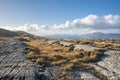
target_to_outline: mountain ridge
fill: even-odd
[[[66,39],[120,39],[120,33],[106,33],[96,32],[94,33],[93,33],[82,35],[75,34],[71,35],[71,34],[57,35],[47,35],[43,37],[53,38]]]
[[[0,29],[0,37],[12,37],[18,36],[20,35],[16,34],[16,32],[15,32],[1,28]]]
[[[30,33],[29,33],[22,31],[12,31],[1,28],[0,29],[0,37],[14,37],[23,36],[36,37],[36,36]]]
[[[51,38],[66,39],[114,39],[118,40],[116,39],[120,40],[120,33],[109,33],[95,32],[96,33],[84,34],[86,35],[72,34],[68,34],[58,35],[60,34],[56,35],[42,35],[38,37],[41,37]],[[37,36],[30,33],[29,33],[22,31],[12,31],[0,28],[0,37],[12,37],[21,36],[25,36],[34,37],[32,38],[36,37],[37,37]]]

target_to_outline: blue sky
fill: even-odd
[[[84,18],[89,16],[90,15],[95,15],[102,18],[107,15],[112,15],[110,16],[115,17],[116,14],[119,18],[120,12],[120,0],[0,0],[0,26],[1,24],[3,28],[3,25],[8,27],[9,26],[13,26],[17,28],[19,26],[23,25],[24,28],[24,25],[29,24],[28,27],[32,24],[36,24],[40,26],[36,26],[38,27],[45,26],[50,27],[56,24],[57,25],[56,27],[63,24],[66,24],[66,20],[67,21],[72,24],[73,21],[77,19],[84,19]],[[118,25],[116,30],[116,26],[114,30],[114,32],[119,32],[120,27]],[[72,31],[69,29],[65,30],[68,31],[73,32],[80,32],[73,29],[72,30],[74,31]],[[63,33],[66,31],[64,30],[56,30],[56,32],[59,32]],[[91,32],[96,32],[96,29],[90,29],[94,31]],[[86,25],[82,25],[83,27]],[[86,30],[89,28],[88,26]],[[110,31],[106,31],[104,32],[108,32]],[[112,28],[108,29],[111,30]],[[117,20],[119,20],[118,18]],[[99,31],[101,31],[100,29]]]

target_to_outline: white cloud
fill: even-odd
[[[83,28],[97,29],[109,29],[114,28],[112,29],[116,28],[120,29],[120,16],[116,15],[108,15],[100,17],[96,15],[90,15],[86,17],[81,19],[77,19],[73,20],[72,25],[72,27]]]
[[[104,18],[107,23],[108,24],[113,27],[120,27],[120,16],[116,15],[115,16],[111,15],[106,15],[108,16],[104,16]]]
[[[96,21],[98,18],[98,16],[96,15],[90,15],[86,17],[82,19],[81,18],[79,23],[81,24],[88,25],[94,25]]]
[[[54,24],[56,25],[50,26],[45,25],[31,24],[26,24],[19,26],[0,26],[2,28],[3,28],[16,31],[17,30],[25,31],[28,32],[39,35],[46,35],[61,34],[82,34],[84,33],[95,32],[104,30],[115,29],[113,30],[117,29],[115,30],[120,31],[120,16],[118,15],[114,15],[108,14],[110,15],[101,16],[93,15],[89,15],[83,18],[79,18],[72,21],[73,22],[67,21],[65,23],[58,25]]]
[[[55,25],[51,28],[56,29],[63,29],[78,28],[85,28],[96,29],[100,30],[98,29],[113,29],[111,28],[115,29],[113,28],[120,29],[120,16],[118,15],[114,15],[108,14],[110,15],[101,16],[93,15],[89,15],[86,17],[80,19],[76,19],[71,22],[67,21],[66,23],[59,25]]]

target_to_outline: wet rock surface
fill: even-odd
[[[30,61],[25,58],[25,52],[24,50],[25,44],[19,41],[11,40],[9,41],[0,41],[0,80],[38,80],[38,78],[37,73],[38,69],[37,65],[36,65]]]

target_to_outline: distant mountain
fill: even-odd
[[[103,33],[97,32],[95,33],[88,34],[86,35],[82,35],[84,38],[89,39],[120,39],[120,33]]]
[[[42,37],[52,38],[65,39],[119,39],[120,41],[120,33],[107,33],[95,32],[97,33],[93,33],[84,35],[72,35],[68,34],[62,35],[46,35]],[[11,31],[4,29],[0,28],[0,37],[9,37],[22,36],[26,36],[34,38],[38,37],[34,35],[23,31]]]
[[[75,35],[65,34],[63,35],[44,35],[42,36],[48,38],[52,38],[65,39],[77,39],[82,37],[79,35]]]
[[[66,39],[120,39],[120,33],[107,33],[95,32],[97,33],[93,33],[84,35],[72,35],[68,34],[62,35],[49,35],[43,37],[53,38]]]

